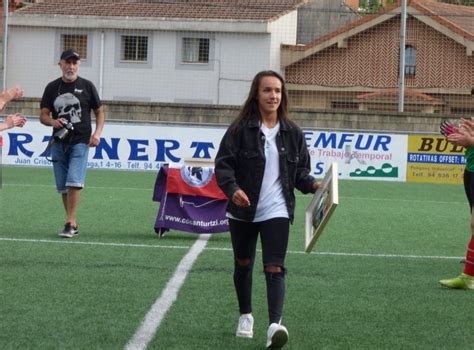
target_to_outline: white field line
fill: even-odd
[[[134,335],[125,346],[125,350],[131,350],[146,349],[148,343],[152,340],[164,317],[173,304],[189,272],[197,258],[204,249],[216,251],[230,251],[230,248],[206,248],[207,243],[211,235],[200,235],[190,249],[188,246],[178,246],[135,244],[92,242],[21,239],[4,237],[0,237],[0,241],[52,244],[68,244],[135,248],[176,249],[189,249],[188,253],[183,257],[159,298],[155,302],[146,315],[140,326]],[[398,254],[381,254],[330,252],[312,252],[311,255],[335,256],[360,257],[395,258],[410,259],[453,259],[458,260],[463,257],[406,255]],[[118,188],[110,187],[88,186],[88,188],[101,189],[105,189],[143,191],[150,191],[150,189],[138,188],[130,188],[122,187]],[[4,186],[21,187],[41,187],[54,188],[54,185],[3,184]],[[383,201],[393,201],[393,199],[373,198],[364,198],[346,197],[350,199],[357,199]],[[397,200],[401,202],[419,202],[448,203],[453,204],[453,202],[430,201],[408,200]],[[288,251],[288,254],[306,254],[305,252],[299,251]],[[303,196],[298,194],[298,197]]]
[[[160,297],[155,302],[146,315],[140,326],[132,338],[125,347],[126,350],[132,350],[145,349],[154,336],[164,317],[176,299],[179,291],[185,280],[187,275],[192,267],[197,258],[204,249],[210,237],[210,234],[201,234],[188,252],[183,258],[176,269],[172,277],[168,282]]]
[[[0,237],[0,241],[5,241],[25,243],[54,244],[67,244],[118,247],[133,248],[176,249],[189,249],[188,253],[182,259],[162,293],[149,310],[137,331],[125,346],[124,350],[144,350],[153,338],[166,314],[177,298],[178,293],[194,263],[203,250],[214,251],[224,251],[228,252],[232,248],[206,248],[207,243],[212,235],[209,234],[205,235],[200,235],[191,248],[187,246],[173,246],[159,245],[92,242],[69,241],[59,240],[45,240],[23,239]],[[411,259],[450,259],[459,260],[463,257],[443,256],[422,256],[418,255],[384,254],[351,253],[325,252],[313,252],[309,255],[356,257],[392,258]],[[288,251],[288,254],[306,254],[305,252],[299,251]]]
[[[158,249],[181,249],[186,250],[190,248],[189,246],[174,245],[138,244],[115,243],[95,242],[89,242],[65,240],[64,239],[56,240],[20,239],[16,238],[0,237],[0,241],[18,242],[44,244],[66,244],[79,245],[102,246],[114,247],[135,248]],[[342,252],[312,252],[309,254],[303,251],[288,251],[287,254],[304,255],[335,256],[352,257],[364,257],[387,258],[412,259],[426,259],[443,260],[441,259],[458,260],[464,257],[452,256],[441,256],[398,254],[378,253],[380,254],[370,253]],[[233,250],[229,248],[205,247],[205,251],[222,251],[227,252]]]
[[[464,201],[451,201],[429,200],[418,200],[404,199],[382,198],[364,197],[360,197],[340,196],[341,199],[371,201],[401,202],[425,203],[446,204],[455,204],[464,205],[467,203]],[[154,190],[151,188],[121,187],[88,186],[86,184],[85,188],[107,190],[111,190],[118,191],[116,190],[133,191],[144,191],[151,192]],[[8,183],[3,185],[3,187],[38,187],[55,188],[55,185],[31,184],[22,184]],[[306,197],[311,198],[311,195],[307,195],[296,193],[295,196],[298,197]]]

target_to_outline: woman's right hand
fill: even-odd
[[[238,206],[239,207],[248,207],[250,206],[250,202],[246,194],[243,190],[239,189],[240,190],[235,191],[233,195],[232,196],[232,202]]]

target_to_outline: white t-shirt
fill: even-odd
[[[279,123],[277,123],[274,128],[270,129],[263,124],[261,126],[261,130],[265,137],[264,149],[266,161],[262,185],[259,200],[257,205],[255,217],[253,222],[259,222],[278,217],[282,217],[289,218],[288,212],[282,190],[280,179],[279,155],[276,142],[276,138],[280,129]]]

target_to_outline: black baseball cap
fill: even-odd
[[[63,51],[60,57],[61,60],[69,60],[71,59],[80,60],[80,57],[79,53],[72,49],[68,49],[64,51]]]

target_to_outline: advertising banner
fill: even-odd
[[[213,162],[226,127],[203,127],[182,125],[134,124],[126,124],[106,122],[101,138],[100,144],[89,152],[88,168],[135,170],[158,170],[161,163],[181,163],[191,159]],[[407,135],[306,130],[304,133],[311,159],[312,174],[320,179],[333,162],[338,162],[339,179],[354,179],[400,181],[406,181],[407,147]],[[15,128],[3,132],[3,165],[51,166],[49,151],[47,147],[51,137],[51,129],[42,125],[37,119],[30,118],[25,128]]]
[[[465,149],[460,146],[455,146],[447,142],[444,136],[436,135],[411,135],[408,137],[407,174],[407,181],[414,182],[448,183],[455,184],[462,184],[463,180],[463,173],[465,165],[464,153]]]
[[[338,162],[339,179],[383,180],[388,181],[406,181],[406,175],[407,135],[368,133],[315,131],[305,131],[305,135],[311,157],[314,176],[323,177],[333,162]]]
[[[90,148],[88,168],[136,170],[158,170],[161,163],[181,163],[188,159],[196,159],[209,160],[214,158],[225,128],[180,126],[123,124],[106,122],[101,138],[100,144],[95,148]],[[3,133],[3,164],[12,165],[41,166],[51,166],[50,153],[47,146],[51,138],[52,129],[44,126],[37,120],[29,120],[25,127],[21,129],[17,128],[11,129]]]

